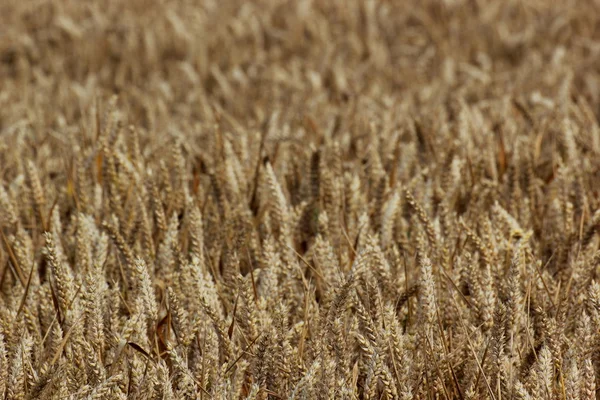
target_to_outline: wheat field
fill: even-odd
[[[600,371],[600,1],[461,0],[118,0],[94,1],[0,0],[0,399],[157,399],[494,399],[597,399]]]

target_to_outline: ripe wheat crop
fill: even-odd
[[[0,399],[158,399],[494,399],[596,399],[600,372],[600,5],[597,0],[568,1],[440,0],[201,0],[14,1],[0,0]]]

